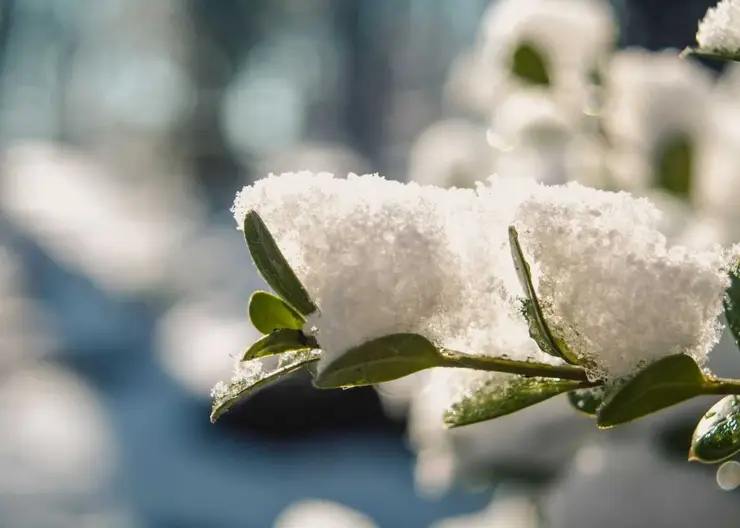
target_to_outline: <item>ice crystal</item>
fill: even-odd
[[[256,359],[248,361],[237,361],[233,375],[229,382],[218,382],[211,391],[211,396],[213,400],[213,407],[211,418],[212,422],[250,393],[261,388],[265,385],[320,359],[321,355],[321,350],[300,350],[292,352],[286,352],[279,355],[276,361],[274,357]]]

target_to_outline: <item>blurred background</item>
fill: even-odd
[[[443,381],[434,370],[374,389],[318,392],[301,373],[263,391],[210,425],[210,387],[229,376],[234,356],[256,337],[245,312],[250,292],[266,288],[255,272],[229,211],[236,190],[269,173],[305,169],[343,174],[371,172],[443,186],[470,186],[494,173],[560,183],[572,180],[607,189],[623,189],[653,198],[665,212],[665,232],[672,240],[695,247],[740,241],[740,68],[678,59],[677,51],[693,43],[697,23],[713,0],[221,0],[1,0],[0,5],[0,527],[218,528],[247,527],[455,527],[558,528],[693,526],[710,519],[715,527],[736,527],[740,509],[738,462],[712,468],[685,462],[692,427],[712,401],[693,402],[613,432],[601,432],[558,399],[494,422],[445,432],[440,417],[445,404]],[[712,357],[720,375],[740,375],[740,353],[726,335]]]

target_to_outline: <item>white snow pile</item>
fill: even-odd
[[[537,268],[538,290],[546,317],[553,329],[576,354],[594,362],[592,377],[626,376],[639,367],[667,355],[682,353],[691,355],[701,365],[719,337],[721,301],[728,283],[723,252],[719,246],[710,251],[692,252],[681,246],[667,247],[666,240],[657,228],[661,213],[649,200],[635,198],[627,193],[610,193],[571,184],[558,187],[539,187],[518,209],[514,223],[519,228],[522,245],[530,263]]]
[[[573,352],[588,361],[591,377],[627,376],[642,364],[670,354],[690,353],[701,365],[717,339],[722,296],[728,282],[721,247],[699,254],[680,247],[669,247],[657,227],[660,212],[648,201],[627,194],[599,191],[578,185],[544,186],[530,180],[492,177],[475,189],[443,189],[387,180],[377,175],[334,177],[330,174],[301,172],[272,175],[244,188],[237,196],[232,212],[240,229],[248,210],[257,210],[319,309],[309,317],[306,328],[314,328],[323,353],[319,368],[347,350],[382,335],[403,332],[421,333],[437,345],[467,353],[555,363],[559,361],[541,352],[529,337],[520,302],[523,294],[516,277],[508,241],[508,226],[516,225],[547,320],[556,336],[563,338]]]
[[[708,9],[705,16],[699,23],[696,39],[700,49],[722,53],[740,53],[740,0],[720,0],[716,6]]]

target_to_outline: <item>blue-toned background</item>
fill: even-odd
[[[413,479],[413,456],[404,439],[404,422],[387,418],[373,389],[318,393],[300,376],[264,391],[213,426],[208,422],[210,386],[229,375],[232,358],[253,337],[245,314],[249,292],[262,286],[228,210],[236,190],[268,172],[296,169],[373,172],[404,179],[409,148],[419,132],[443,114],[442,89],[451,63],[473,40],[488,0],[1,0],[0,11],[0,527],[269,527],[284,508],[298,499],[326,497],[369,514],[380,526],[425,526],[437,519],[479,510],[490,501],[487,491],[459,490],[434,501],[418,498]],[[620,1],[621,44],[679,48],[692,42],[697,21],[711,2],[692,0],[665,2]]]

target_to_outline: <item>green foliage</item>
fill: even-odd
[[[721,61],[740,62],[740,54],[736,53],[724,53],[710,50],[706,50],[699,48],[693,48],[687,47],[682,51],[680,55],[682,58],[693,57],[717,61]]]
[[[734,267],[730,273],[730,286],[727,290],[723,302],[724,313],[729,327],[737,345],[740,346],[740,277],[738,277],[738,268]]]
[[[532,282],[530,268],[526,261],[518,239],[518,234],[514,226],[509,226],[509,238],[513,261],[519,280],[527,298],[524,301],[523,312],[528,322],[530,335],[538,345],[543,352],[562,359],[571,364],[577,364],[577,358],[568,348],[563,341],[554,337],[545,319]]]
[[[269,334],[278,329],[291,329],[298,330],[302,329],[305,319],[293,308],[280,298],[270,293],[263,291],[255,291],[250,298],[248,311],[250,319],[254,327],[262,334]]]
[[[655,165],[655,181],[658,187],[667,191],[677,197],[687,201],[691,198],[694,149],[693,140],[686,134],[676,134],[660,145],[657,151],[657,159]]]
[[[581,389],[569,392],[567,396],[569,402],[575,409],[581,413],[592,417],[596,417],[599,409],[604,402],[608,394],[604,386]]]
[[[224,413],[238,403],[270,383],[311,364],[320,358],[320,351],[308,349],[292,353],[288,353],[281,355],[275,368],[257,371],[254,375],[231,382],[226,390],[214,398],[210,419],[213,423]]]
[[[330,362],[315,338],[304,333],[305,317],[318,309],[278,248],[274,239],[257,213],[252,211],[245,216],[244,235],[251,255],[260,273],[278,295],[259,290],[250,297],[249,316],[255,328],[263,334],[243,355],[244,367],[229,385],[216,389],[210,421],[215,421],[232,406],[273,381],[305,367],[312,375],[315,387],[325,389],[370,385],[394,380],[426,369],[438,367],[466,368],[500,373],[487,383],[467,394],[445,412],[445,423],[451,428],[501,417],[566,392],[569,402],[579,412],[595,417],[598,427],[607,428],[631,421],[702,394],[740,394],[740,381],[706,377],[692,358],[682,354],[662,358],[644,368],[631,378],[611,385],[587,378],[587,367],[549,327],[534,288],[531,275],[514,227],[509,227],[509,238],[514,266],[525,294],[523,312],[528,322],[530,335],[544,352],[565,361],[555,365],[439,349],[423,335],[402,333],[383,336],[343,352]],[[740,452],[740,398],[732,395],[718,402],[700,421],[693,435],[690,459],[705,462],[719,462]],[[660,169],[663,186],[678,195],[687,195],[690,187],[691,144],[685,138],[679,137],[664,147]],[[736,267],[730,273],[731,281],[724,300],[725,315],[736,342],[740,344],[740,279]]]
[[[280,354],[285,352],[306,349],[316,349],[320,347],[313,337],[307,336],[298,330],[283,328],[262,337],[253,344],[243,355],[242,361],[246,361],[259,358]]]
[[[631,421],[700,395],[704,392],[705,379],[701,370],[693,359],[687,355],[679,354],[660,359],[640,371],[618,389],[612,392],[600,408],[597,417],[597,425],[603,429]]]
[[[447,360],[430,341],[421,335],[410,333],[401,333],[384,336],[370,341],[347,351],[326,366],[321,366],[313,384],[319,388],[336,388],[369,385],[394,380],[431,367],[445,366]]]
[[[256,211],[249,211],[245,217],[243,229],[246,242],[253,260],[258,270],[264,279],[277,294],[304,316],[311,314],[316,310],[316,306],[310,298],[307,292],[287,262],[268,229]]]
[[[740,397],[733,395],[725,397],[714,405],[699,422],[693,434],[689,456],[689,460],[710,463],[720,462],[731,457],[740,451]]]
[[[504,382],[497,376],[488,383],[466,396],[447,410],[444,417],[445,424],[449,427],[455,427],[472,424],[504,416],[548,399],[563,393],[571,391],[580,387],[581,383],[577,381],[512,375],[508,381]]]
[[[511,70],[513,74],[523,81],[531,85],[546,86],[551,84],[549,69],[544,55],[534,44],[527,42],[520,42],[512,55],[512,59]]]

